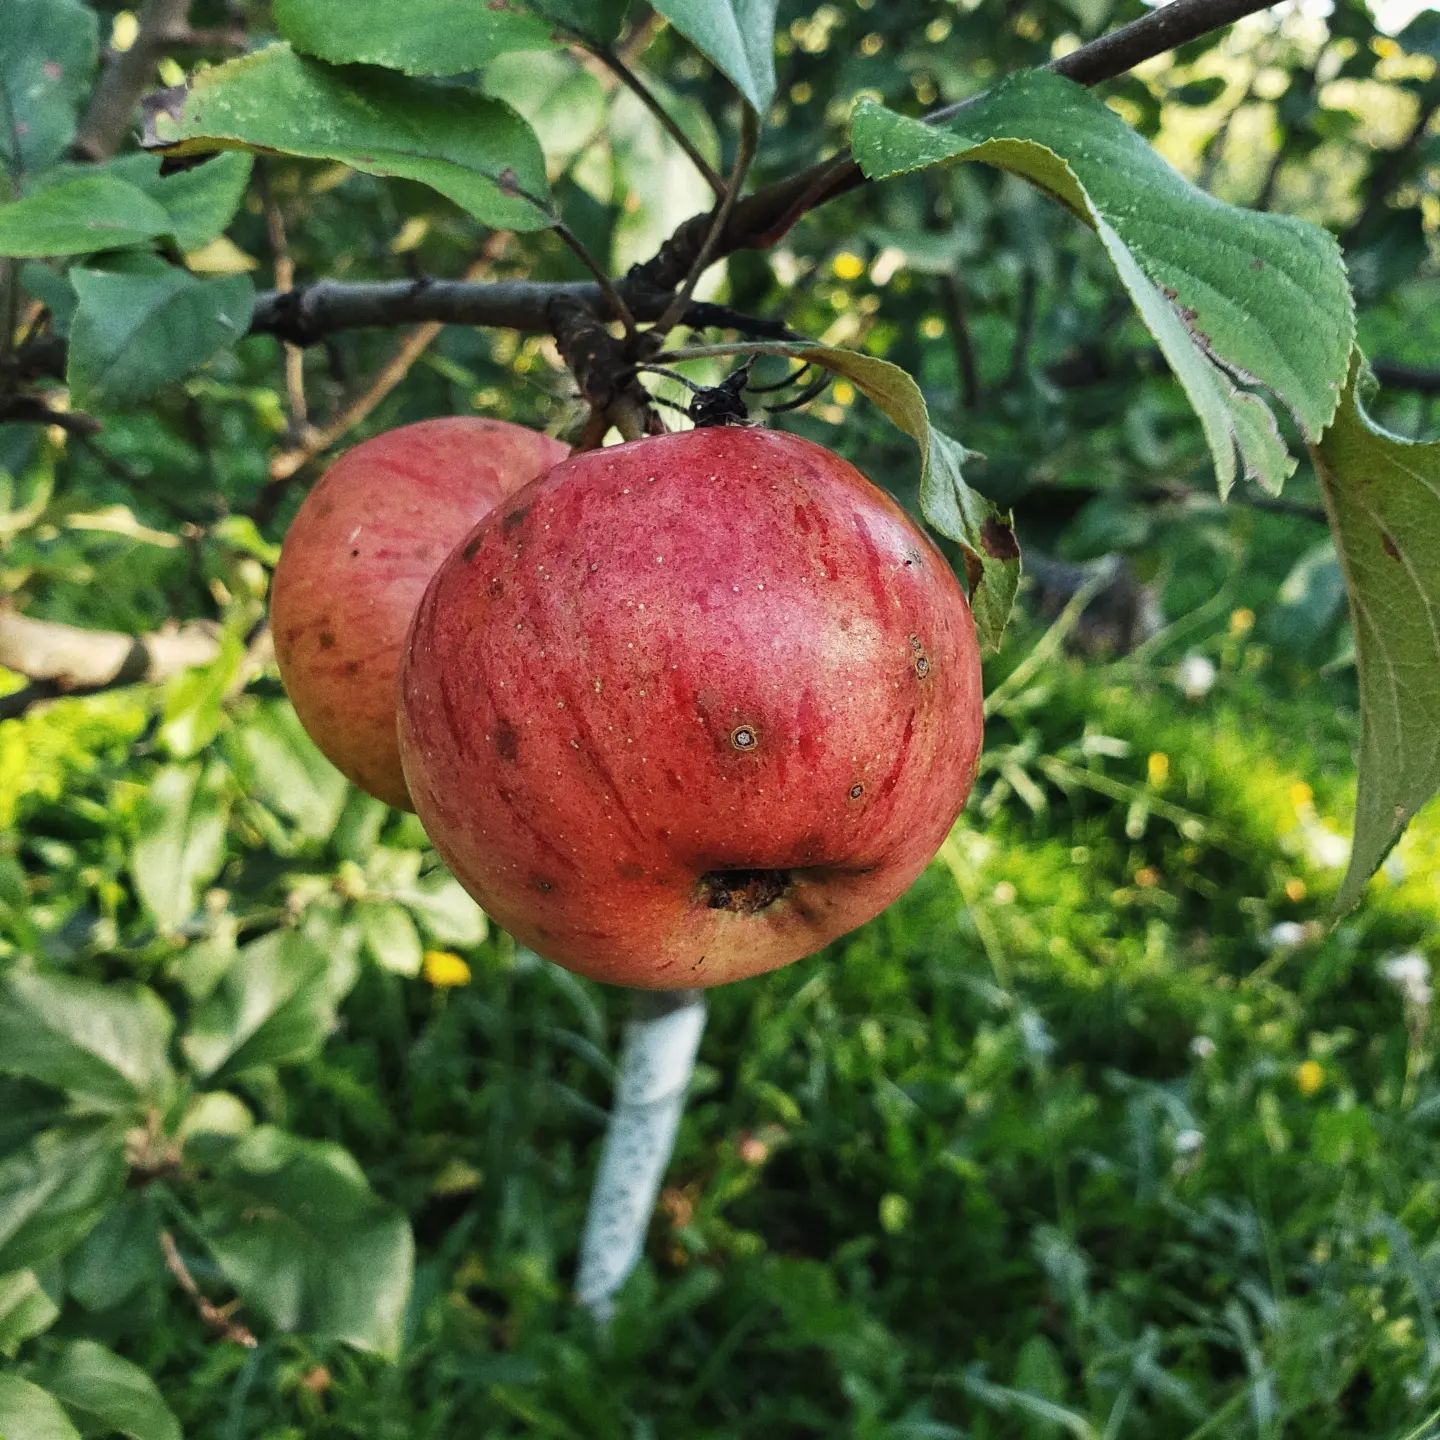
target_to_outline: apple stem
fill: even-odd
[[[638,1262],[663,1177],[670,1160],[706,1017],[705,996],[696,989],[636,993],[625,1029],[612,1107],[582,1235],[575,1297],[602,1325],[611,1318],[617,1293]]]

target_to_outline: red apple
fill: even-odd
[[[875,915],[911,885],[945,837],[971,789],[983,730],[976,627],[953,569],[896,504],[845,461],[810,441],[768,430],[726,427],[649,438],[572,457],[483,519],[436,573],[415,616],[401,682],[401,747],[407,781],[422,823],[458,879],[493,917],[539,953],[593,978],[647,989],[714,985],[763,972],[806,956]]]
[[[411,809],[399,759],[395,715],[397,679],[406,632],[423,590],[445,556],[494,505],[570,453],[563,444],[519,425],[484,418],[456,417],[427,420],[395,429],[359,444],[334,463],[304,501],[286,536],[271,592],[271,620],[281,677],[303,726],[324,754],[357,785],[391,805]]]

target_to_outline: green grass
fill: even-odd
[[[1253,637],[1222,630],[1218,688],[1200,704],[1180,699],[1166,667],[1053,662],[1013,689],[991,729],[980,789],[952,843],[902,903],[819,958],[713,995],[700,1071],[644,1261],[607,1336],[576,1311],[567,1292],[607,1095],[623,998],[532,960],[499,935],[469,953],[471,984],[445,991],[365,965],[322,1056],[243,1092],[256,1114],[350,1147],[379,1191],[410,1213],[421,1255],[403,1354],[395,1365],[273,1334],[253,1353],[214,1342],[174,1288],[157,1282],[108,1313],[68,1313],[58,1329],[102,1338],[152,1373],[191,1437],[612,1437],[853,1436],[876,1440],[1216,1437],[1421,1440],[1440,1401],[1439,1106],[1427,1009],[1407,1010],[1378,963],[1417,947],[1437,962],[1437,820],[1425,816],[1361,910],[1327,931],[1325,905],[1339,878],[1316,837],[1345,826],[1353,724],[1323,678],[1301,690]],[[136,710],[119,701],[30,719],[9,738],[5,793],[27,841],[26,864],[64,877],[36,887],[34,913],[55,959],[97,972],[182,977],[191,949],[161,938],[122,953],[104,943],[129,903],[106,818],[135,779]],[[265,843],[255,838],[226,881],[264,892]],[[301,852],[316,875],[337,865],[330,841]],[[1270,937],[1280,921],[1307,927],[1293,946]],[[412,821],[385,829],[389,844],[413,844]]]

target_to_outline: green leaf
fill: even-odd
[[[158,156],[126,156],[128,162],[145,161],[149,172],[134,181],[166,211],[178,247],[183,253],[198,249],[221,234],[239,209],[251,176],[254,157],[244,152],[230,152],[217,155],[203,163],[167,176],[159,175]]]
[[[236,146],[341,162],[369,174],[410,179],[430,186],[489,226],[532,231],[552,224],[543,154],[530,127],[505,104],[465,89],[404,77],[384,70],[348,67],[341,71],[298,55],[283,43],[196,74],[186,90],[174,93],[174,110],[154,113],[146,146],[185,155]]]
[[[68,379],[77,403],[89,409],[119,408],[146,398],[166,384],[181,378],[245,335],[253,303],[253,287],[247,276],[227,276],[204,280],[149,256],[122,256],[97,267],[76,266],[70,273],[79,300],[70,335]]]
[[[403,906],[390,902],[362,901],[357,908],[365,944],[375,962],[384,969],[411,978],[420,973],[423,947],[418,931],[409,913]]]
[[[288,703],[278,702],[259,710],[244,727],[240,736],[253,773],[253,789],[264,802],[294,821],[303,835],[313,839],[327,839],[334,830],[345,802],[348,788],[343,776],[329,763],[311,741]]]
[[[111,984],[105,986],[78,979],[13,970],[0,979],[0,1069],[64,1091],[73,1098],[108,1107],[133,1106],[140,1101],[162,1101],[173,1077],[166,1054],[173,1023],[170,1013],[153,991],[138,986]]]
[[[1240,467],[1269,489],[1278,490],[1292,466],[1267,403],[1234,382],[1268,388],[1289,408],[1306,437],[1316,439],[1335,414],[1354,332],[1353,307],[1338,246],[1330,235],[1300,220],[1227,206],[1191,186],[1102,102],[1081,88],[1049,72],[1026,72],[1005,82],[940,126],[925,125],[865,100],[857,108],[851,125],[855,154],[868,177],[881,179],[938,164],[980,160],[1020,174],[1051,194],[1096,229],[1119,274],[1202,420],[1222,494],[1228,492]]]
[[[1440,788],[1440,537],[1440,441],[1410,442],[1378,428],[1363,409],[1364,382],[1359,355],[1337,417],[1313,453],[1346,585],[1354,627],[1362,722],[1354,847],[1335,907],[1348,910],[1413,816]]]
[[[391,0],[275,0],[272,13],[279,32],[298,51],[335,64],[364,63],[421,76],[448,76],[481,69],[498,56],[511,51],[549,48],[555,44],[551,25],[538,16],[476,0],[408,0],[402,7]]]
[[[605,123],[608,96],[596,75],[577,66],[571,57],[563,53],[530,51],[507,55],[488,66],[482,80],[486,93],[512,106],[534,128],[552,175],[559,173],[595,142]]]
[[[0,1272],[32,1266],[66,1252],[86,1234],[123,1192],[125,1169],[122,1137],[118,1128],[87,1123],[58,1127],[36,1136],[28,1145],[0,1159]]]
[[[514,0],[516,6],[542,17],[569,31],[607,46],[617,38],[623,26],[630,0]]]
[[[242,1139],[219,1167],[211,1201],[205,1207],[202,1224],[214,1257],[246,1303],[263,1312],[278,1327],[388,1355],[396,1353],[412,1280],[413,1242],[404,1215],[374,1194],[355,1160],[338,1145],[305,1140],[265,1126]]]
[[[60,1312],[57,1280],[48,1284],[34,1269],[23,1269],[0,1275],[0,1355],[12,1357],[23,1342],[48,1329],[58,1317]],[[58,1278],[58,1267],[53,1274]]]
[[[67,1409],[91,1427],[105,1434],[117,1433],[133,1440],[182,1440],[180,1426],[153,1381],[140,1368],[93,1341],[82,1339],[71,1342],[45,1374],[47,1387]]]
[[[131,847],[130,868],[140,897],[161,930],[172,933],[195,913],[203,887],[215,878],[225,858],[226,805],[222,789],[223,771],[216,765],[203,771],[199,765],[172,765],[159,770],[150,785],[140,823],[140,834]]]
[[[664,17],[730,80],[757,113],[764,116],[775,94],[774,43],[776,0],[654,0],[654,9]]]
[[[27,258],[78,255],[142,245],[171,231],[170,215],[141,189],[114,175],[101,173],[70,179],[0,207],[0,256]]]
[[[246,655],[244,639],[232,630],[221,635],[221,652],[211,664],[193,667],[180,673],[166,687],[159,738],[171,755],[180,760],[193,757],[214,739],[224,721],[224,701],[235,684]]]
[[[483,942],[488,932],[488,917],[448,871],[437,869],[395,895],[419,918],[430,937],[442,945],[473,947]]]
[[[198,1073],[212,1083],[258,1067],[289,1063],[316,1055],[333,1027],[335,999],[328,984],[328,957],[302,935],[289,931],[273,933],[243,947],[208,998],[201,1004],[181,1047]]]
[[[74,134],[76,109],[87,92],[98,53],[97,13],[78,0],[5,0],[0,6],[0,110],[8,109],[7,123],[0,125],[0,163],[6,170],[37,171],[61,157]]]
[[[85,1309],[97,1311],[110,1309],[128,1299],[148,1279],[155,1275],[159,1261],[159,1222],[150,1192],[132,1190],[110,1208],[66,1261],[66,1289]]]
[[[58,1402],[48,1392],[14,1374],[0,1374],[0,1440],[80,1440],[80,1435]]]
[[[804,360],[846,377],[918,445],[921,457],[921,507],[927,523],[959,546],[964,559],[971,606],[982,648],[993,651],[999,646],[1014,601],[1021,570],[1020,554],[1008,514],[1003,514],[964,481],[961,467],[972,453],[930,424],[924,397],[914,379],[897,365],[858,352],[804,341],[776,342],[764,341],[703,347],[704,355],[765,354]]]

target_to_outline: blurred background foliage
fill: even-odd
[[[374,385],[402,337],[357,330],[284,358],[274,339],[249,338],[141,408],[98,409],[99,434],[0,425],[0,601],[33,617],[139,635],[178,619],[213,625],[218,657],[163,684],[45,702],[0,723],[0,968],[10,1020],[0,1050],[99,981],[135,1062],[146,1123],[96,1142],[116,1097],[92,1077],[0,1080],[0,1356],[62,1401],[93,1340],[149,1375],[186,1434],[209,1437],[852,1435],[865,1438],[1430,1437],[1440,1405],[1439,1098],[1428,966],[1440,957],[1440,818],[1422,813],[1354,914],[1328,928],[1353,803],[1356,720],[1344,600],[1313,477],[1303,467],[1280,502],[1216,501],[1198,424],[1128,308],[1094,237],[1012,178],[971,167],[863,189],[811,215],[773,250],[734,256],[707,293],[821,339],[891,358],[920,378],[938,423],[987,457],[972,479],[1015,512],[1033,576],[1023,617],[986,673],[992,712],[978,792],[943,854],[901,904],[815,961],[715,994],[698,1083],[644,1263],[607,1337],[574,1310],[567,1292],[624,999],[543,964],[489,927],[428,852],[419,825],[348,788],[306,742],[264,657],[264,594],[286,519],[333,448],[423,416],[480,411],[559,431],[580,417],[550,340],[454,326],[410,342],[390,391]],[[1310,218],[1342,236],[1359,301],[1360,341],[1389,380],[1375,412],[1401,435],[1432,435],[1439,387],[1440,17],[1343,1],[1280,6],[1107,85],[1105,97],[1178,168],[1224,199]],[[911,112],[966,96],[1139,13],[1109,0],[785,4],[759,179],[782,176],[841,142],[851,103],[865,92]],[[275,283],[277,247],[296,278],[583,276],[553,236],[490,237],[424,187],[264,157],[233,224],[187,257],[192,270]],[[536,125],[568,223],[615,271],[643,258],[709,194],[643,108],[573,56],[506,55],[483,79]],[[737,128],[734,96],[673,32],[642,17],[627,50],[707,156],[724,161]],[[843,381],[787,424],[851,456],[876,480],[913,499],[914,453]],[[272,33],[265,4],[201,2],[156,82]],[[375,407],[322,448],[314,436],[363,395]],[[123,46],[134,16],[99,4],[101,38]],[[398,1279],[413,1233],[416,1277],[408,1305]],[[226,1312],[207,1321],[178,1275]]]

